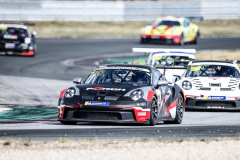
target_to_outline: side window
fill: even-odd
[[[160,79],[161,73],[157,70],[153,70],[153,75],[152,73],[153,81],[153,85],[157,85],[158,80]]]
[[[185,21],[184,22],[184,27],[189,27],[189,22]]]

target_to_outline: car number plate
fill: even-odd
[[[153,36],[153,39],[160,39],[160,36]]]
[[[6,55],[6,52],[0,52],[0,55]]]
[[[15,48],[15,44],[13,43],[6,43],[5,45],[5,49],[6,48],[12,49]]]
[[[213,99],[220,100],[226,100],[226,96],[208,96],[208,99],[212,99],[215,100]]]

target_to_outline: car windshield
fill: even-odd
[[[15,28],[11,27],[11,29],[9,26],[9,28],[2,30],[0,30],[0,33],[3,34],[12,34],[10,35],[18,34],[16,35],[20,34],[24,34],[25,36],[29,34],[28,33],[26,29],[19,28]]]
[[[173,26],[180,26],[180,23],[177,21],[163,20],[164,21],[159,22],[161,23],[157,22],[158,25],[162,25]]]
[[[150,73],[148,72],[149,73],[142,71],[137,70],[119,69],[99,69],[101,70],[96,70],[91,73],[86,79],[84,82],[84,84],[94,84],[92,83],[101,84],[128,84],[145,85],[149,85],[150,83]]]
[[[185,62],[182,60],[195,60],[195,59],[192,55],[191,57],[189,56],[166,56],[156,55],[158,56],[153,56],[152,58],[151,65],[155,66],[156,65],[172,66],[185,66],[187,65],[189,61],[185,61]]]
[[[211,65],[192,65],[189,71],[187,72],[186,77],[231,77],[240,78],[240,76],[239,71],[235,68],[231,66],[217,65],[213,65],[209,64]]]

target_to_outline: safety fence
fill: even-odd
[[[16,2],[0,1],[0,21],[71,21],[148,21],[156,19],[157,17],[169,15],[182,16],[202,16],[206,19],[240,19],[240,0],[233,0],[231,1],[170,1],[172,2],[164,1],[35,1],[25,1],[27,2],[20,1]]]

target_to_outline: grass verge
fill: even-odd
[[[134,22],[136,21],[124,22],[80,22],[50,21],[48,22],[35,22],[36,26],[29,26],[30,31],[35,31],[38,33],[38,37],[69,37],[73,38],[80,37],[139,37],[140,29],[149,23],[145,21],[138,22],[140,21]],[[212,20],[196,21],[198,20],[192,21],[199,26],[200,30],[202,36],[240,36],[240,32],[239,28],[240,24],[240,19],[234,20]]]

